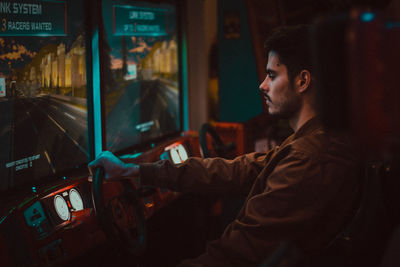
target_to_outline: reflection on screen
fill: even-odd
[[[86,76],[83,10],[81,1],[22,1],[1,2],[0,63],[0,192],[22,185],[33,184],[44,177],[48,177],[76,167],[87,162],[87,143]]]
[[[140,2],[103,0],[103,16],[107,39],[105,47],[109,47],[109,51],[104,51],[109,61],[108,67],[102,75],[105,82],[106,105],[105,109],[106,117],[106,131],[107,149],[115,152],[168,134],[177,132],[181,130],[178,60],[178,51],[175,6],[167,4],[152,4]]]

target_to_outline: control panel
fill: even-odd
[[[64,265],[76,258],[85,257],[86,253],[107,242],[106,237],[99,224],[95,212],[92,199],[92,185],[88,174],[80,177],[68,177],[57,184],[51,184],[43,186],[36,186],[34,196],[21,198],[19,202],[10,205],[5,213],[0,216],[0,266],[45,266]],[[160,160],[170,160],[176,164],[180,164],[193,155],[200,156],[197,136],[188,135],[166,142],[151,149],[137,153],[135,157],[127,156],[121,157],[124,161],[137,163],[146,162],[152,162]],[[150,219],[154,214],[179,198],[180,194],[164,188],[154,188],[146,191],[146,188],[140,188],[139,179],[135,178],[130,180],[141,193],[141,200],[146,220]],[[104,201],[107,202],[122,191],[121,183],[105,183],[104,188]]]

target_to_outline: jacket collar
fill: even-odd
[[[322,125],[318,117],[317,116],[310,119],[300,127],[300,129],[291,135],[285,140],[283,141],[281,145],[275,149],[279,149],[288,145],[293,141],[301,137],[309,134],[315,131],[322,130]]]
[[[309,134],[317,130],[322,130],[322,126],[319,117],[318,118],[317,116],[310,119],[300,127],[300,129],[293,134],[293,140],[297,139],[301,137]]]

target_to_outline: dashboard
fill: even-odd
[[[107,242],[104,234],[97,220],[92,199],[92,186],[88,173],[74,177],[65,177],[65,181],[37,188],[33,195],[16,200],[7,206],[0,218],[0,266],[44,266],[65,265],[77,258],[84,257],[87,252]],[[187,134],[181,137],[174,139],[132,156],[123,156],[122,159],[127,162],[151,162],[167,158],[177,164],[182,162],[190,156],[200,155],[198,139],[195,135]],[[181,194],[162,188],[156,188],[152,193],[143,196],[141,200],[146,220],[150,219],[153,215],[179,198]],[[105,203],[122,191],[121,183],[104,183],[103,195]],[[137,189],[140,187],[138,179],[131,179]]]

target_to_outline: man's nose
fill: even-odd
[[[268,92],[269,91],[269,87],[267,79],[267,76],[261,84],[260,83],[259,89],[262,93],[264,91]]]

